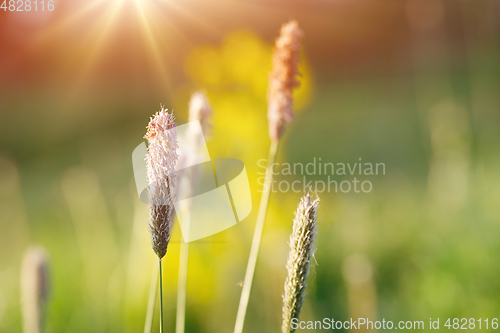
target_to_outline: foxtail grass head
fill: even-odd
[[[202,151],[206,144],[205,137],[210,135],[211,127],[211,121],[213,110],[206,95],[203,92],[199,91],[192,94],[189,104],[189,122],[187,132],[187,137],[185,141],[185,145],[181,151],[183,154],[179,158],[178,165],[179,163],[179,170],[184,169],[186,165],[190,166],[198,163],[204,158],[200,156],[204,153]],[[199,127],[193,123],[191,122],[199,122],[200,126]]]
[[[183,197],[193,198],[195,189],[202,175],[201,161],[206,160],[206,137],[211,135],[213,109],[206,95],[203,92],[199,91],[192,94],[189,104],[189,123],[199,121],[200,127],[194,125],[188,127],[188,136],[186,146],[182,151],[185,155],[179,157],[179,164],[182,166],[186,164],[196,167],[190,168],[188,173],[183,173],[180,177],[184,176],[183,182],[183,186],[190,187],[184,191],[189,194]],[[188,201],[190,207],[191,200]],[[199,130],[201,126],[201,131]]]
[[[200,121],[201,126],[204,133],[204,135],[208,135],[211,128],[211,119],[213,111],[208,99],[204,93],[199,91],[192,94],[189,104],[189,121]]]
[[[148,190],[148,194],[150,209],[150,218],[149,227],[151,235],[152,247],[157,256],[161,259],[166,253],[171,234],[175,208],[174,209],[175,185],[175,169],[178,157],[177,154],[178,145],[175,118],[173,114],[162,108],[162,110],[156,113],[150,120],[145,137],[149,143],[146,159],[147,163],[147,173],[149,185]]]
[[[291,326],[291,322],[293,318],[298,318],[306,292],[307,279],[310,271],[311,260],[314,253],[314,240],[316,233],[317,216],[316,215],[320,200],[317,196],[313,196],[309,193],[302,197],[295,214],[292,234],[290,238],[290,250],[287,263],[287,268],[288,274],[285,283],[283,301],[283,313],[282,332],[287,333],[295,331]]]
[[[43,326],[50,286],[49,275],[49,260],[45,251],[40,248],[31,248],[25,253],[21,269],[21,300],[23,319],[23,328],[25,333],[38,333],[43,332]]]
[[[300,40],[303,34],[296,21],[290,21],[282,26],[280,35],[276,42],[272,58],[272,69],[269,77],[268,100],[268,113],[269,133],[271,140],[278,141],[283,134],[286,123],[291,121],[293,117],[293,90],[299,86],[299,82],[297,79],[298,73],[300,44]]]

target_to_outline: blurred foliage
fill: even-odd
[[[385,162],[387,175],[370,177],[374,187],[372,193],[321,193],[316,260],[309,282],[308,293],[301,317],[305,320],[320,320],[325,317],[346,320],[355,310],[392,321],[455,317],[494,318],[500,311],[499,259],[500,179],[498,98],[494,95],[499,83],[498,48],[471,52],[468,64],[441,71],[446,64],[464,61],[455,57],[441,59],[439,70],[425,62],[419,64],[418,83],[412,75],[371,73],[367,76],[317,79],[322,69],[308,63],[307,48],[303,54],[301,86],[296,95],[296,118],[286,131],[277,162],[308,163],[320,156],[324,162]],[[143,327],[151,275],[156,264],[147,229],[147,207],[138,200],[132,177],[130,153],[139,144],[158,95],[142,89],[134,93],[143,96],[135,105],[118,104],[116,95],[87,100],[73,110],[80,118],[64,118],[65,106],[55,89],[44,96],[26,100],[20,91],[4,101],[16,114],[36,108],[35,117],[6,127],[0,151],[0,332],[20,332],[19,274],[22,255],[31,243],[43,245],[51,256],[53,283],[46,332],[140,332]],[[190,248],[187,305],[187,332],[230,332],[233,328],[259,200],[258,160],[267,157],[268,145],[266,106],[267,75],[270,69],[272,46],[250,30],[231,32],[221,42],[196,46],[184,60],[187,80],[174,85],[170,102],[181,123],[186,120],[189,93],[204,88],[215,110],[212,142],[207,143],[212,157],[237,157],[245,162],[252,190],[253,210],[248,218],[228,230],[193,244]],[[272,193],[245,329],[249,332],[277,332],[281,321],[281,299],[291,223],[300,193]],[[165,317],[167,332],[174,329],[180,233],[176,227],[164,264]],[[59,120],[44,129],[38,141],[32,131],[43,126],[49,113]],[[55,145],[49,138],[57,127],[63,140]],[[301,176],[277,176],[277,180],[301,180]],[[325,180],[325,176],[308,176],[310,180]],[[15,116],[2,114],[6,123]],[[67,119],[71,130],[63,128]],[[142,100],[154,100],[142,106]],[[27,135],[17,133],[27,128]]]

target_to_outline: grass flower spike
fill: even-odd
[[[170,239],[174,215],[175,179],[175,169],[178,158],[177,153],[178,145],[176,127],[174,120],[174,115],[169,113],[163,107],[150,121],[147,127],[147,132],[145,136],[149,143],[146,159],[147,163],[147,175],[149,184],[148,188],[149,210],[150,220],[149,227],[151,235],[152,248],[158,257],[159,267],[160,318],[160,333],[163,333],[163,309],[162,274],[161,259],[165,256]]]
[[[205,135],[207,135],[211,128],[211,118],[213,114],[213,110],[206,95],[203,92],[199,91],[194,93],[191,97],[189,105],[189,121],[200,121],[202,129]]]
[[[26,253],[22,262],[21,275],[21,297],[24,333],[38,333],[43,332],[43,326],[44,318],[49,291],[49,262],[47,254],[43,249],[37,248],[31,248]]]
[[[175,178],[175,168],[178,157],[176,153],[178,146],[174,120],[174,115],[169,113],[162,108],[150,121],[147,127],[148,131],[145,137],[149,142],[148,152],[146,157],[147,165],[147,173],[149,184],[150,223],[149,225],[151,234],[152,248],[160,260],[165,255],[170,238],[174,214]]]
[[[283,134],[286,123],[291,121],[293,117],[292,104],[293,106],[293,90],[299,86],[299,81],[297,80],[298,72],[300,44],[300,39],[303,34],[296,21],[291,21],[282,26],[280,35],[276,42],[272,60],[272,70],[269,76],[268,101],[268,114],[269,134],[272,141],[278,141]]]
[[[189,104],[189,122],[199,121],[203,133],[198,132],[198,127],[188,127],[186,146],[183,149],[184,155],[179,157],[178,163],[179,167],[179,170],[184,169],[188,165],[196,164],[192,162],[197,160],[200,154],[201,147],[205,146],[205,137],[209,136],[211,129],[211,119],[213,114],[213,110],[206,95],[203,92],[199,91],[192,94]],[[190,176],[183,180],[183,186],[191,187],[195,182],[191,174]],[[187,191],[184,187],[182,190]]]
[[[290,238],[290,250],[287,263],[287,267],[288,275],[285,282],[283,301],[283,314],[282,333],[288,333],[294,331],[291,327],[291,319],[298,318],[305,295],[307,280],[310,270],[311,259],[314,253],[314,240],[316,233],[316,229],[317,219],[316,214],[320,199],[318,197],[312,198],[310,194],[307,194],[302,197],[295,214],[292,234]]]

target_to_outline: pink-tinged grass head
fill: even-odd
[[[298,69],[299,63],[300,41],[303,34],[296,21],[290,21],[282,26],[279,38],[276,41],[272,59],[272,69],[269,77],[268,100],[268,115],[269,133],[271,140],[278,141],[283,134],[286,124],[293,119],[293,92],[300,84],[297,78],[299,74]]]
[[[151,119],[147,127],[147,132],[145,136],[149,143],[146,159],[147,163],[147,173],[149,185],[148,190],[148,194],[150,209],[150,219],[149,226],[153,250],[160,259],[166,254],[168,245],[170,239],[175,210],[174,205],[176,175],[175,170],[178,158],[177,153],[178,145],[175,118],[173,114],[162,108],[162,110],[156,113]]]
[[[192,94],[189,104],[189,122],[199,120],[201,125],[204,135],[208,135],[211,128],[211,118],[213,114],[213,109],[206,95],[202,91],[198,91]]]

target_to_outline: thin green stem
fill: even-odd
[[[180,250],[179,267],[178,282],[177,303],[176,326],[175,333],[184,333],[185,327],[185,318],[186,296],[187,275],[188,267],[189,243],[181,244]],[[186,215],[186,219],[185,224],[186,235],[189,235],[190,215]]]
[[[162,274],[161,257],[159,260],[159,284],[160,302],[160,333],[163,333],[163,302],[162,283]]]
[[[158,270],[157,266],[155,264],[153,270],[152,274],[149,294],[148,305],[145,324],[144,331],[144,333],[151,333],[152,331],[152,322],[153,324],[154,311],[156,303],[157,292],[158,274],[157,270]]]
[[[242,292],[238,309],[234,332],[235,333],[241,333],[243,329],[246,312],[248,305],[253,279],[260,245],[270,196],[271,190],[271,184],[273,176],[272,167],[276,159],[279,141],[272,141],[271,144],[268,159],[264,184],[253,238],[243,286]]]

